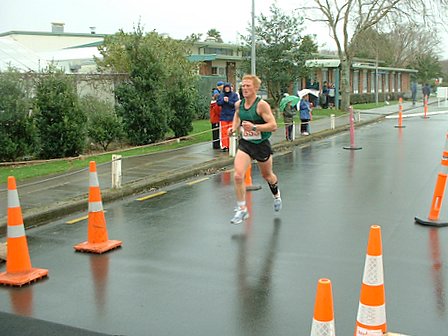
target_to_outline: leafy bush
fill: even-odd
[[[86,114],[88,119],[87,128],[88,136],[94,143],[100,145],[106,152],[108,147],[113,141],[120,140],[123,136],[123,128],[121,118],[119,118],[115,112],[113,105],[92,96],[87,96],[80,99],[81,108],[82,108]]]
[[[30,104],[27,94],[26,86],[19,73],[12,69],[0,74],[0,161],[14,161],[19,158],[26,156],[32,155],[35,149],[36,139],[36,133],[32,118],[29,112]]]
[[[61,157],[76,156],[80,154],[85,146],[86,134],[86,125],[87,119],[85,114],[79,106],[79,103],[74,82],[60,71],[51,66],[47,69],[46,73],[38,77],[36,81],[36,90],[35,105],[37,113],[36,118],[39,135],[40,145],[40,156],[43,158],[56,158]]]

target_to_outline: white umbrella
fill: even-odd
[[[299,91],[298,92],[298,96],[301,98],[306,95],[309,94],[311,94],[317,97],[319,97],[319,92],[318,90],[304,89]]]

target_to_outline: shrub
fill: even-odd
[[[26,156],[33,155],[36,143],[36,132],[33,123],[33,119],[29,112],[30,104],[27,94],[26,86],[19,73],[12,69],[0,74],[0,161],[14,161],[19,158]]]
[[[72,156],[76,156],[80,154],[85,146],[86,134],[86,125],[87,119],[85,114],[79,106],[78,96],[77,95],[74,82],[61,72],[53,67],[49,67],[45,73],[37,78],[36,89],[35,105],[37,113],[36,118],[40,144],[40,157],[45,158],[54,158]]]
[[[87,126],[87,130],[88,136],[94,143],[100,145],[106,152],[109,145],[114,141],[120,140],[123,136],[123,128],[121,120],[116,114],[113,105],[92,96],[86,96],[81,99],[80,103],[82,108],[87,116],[88,121]]]

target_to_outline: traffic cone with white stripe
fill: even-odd
[[[261,189],[261,186],[259,185],[253,185],[252,182],[252,175],[251,177],[252,169],[252,164],[250,164],[247,169],[245,175],[245,185],[246,191],[255,191]]]
[[[121,246],[123,242],[116,240],[109,240],[103,208],[95,161],[91,161],[89,168],[89,185],[88,208],[88,240],[82,243],[75,245],[74,247],[75,251],[96,253],[100,254]]]
[[[21,208],[17,190],[15,178],[9,175],[8,180],[8,198],[7,221],[7,251],[6,272],[0,274],[0,285],[22,286],[34,282],[48,275],[48,269],[33,268],[31,264],[23,220]]]
[[[312,326],[311,332],[311,336],[335,336],[334,314],[333,305],[332,285],[330,279],[319,279],[317,287]]]
[[[354,336],[381,336],[387,331],[386,320],[385,297],[384,278],[383,271],[382,250],[381,227],[377,225],[371,225],[370,230],[366,257],[358,310],[356,326]]]

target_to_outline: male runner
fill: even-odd
[[[237,209],[234,216],[231,220],[231,224],[238,224],[249,217],[249,214],[246,206],[244,176],[253,158],[256,160],[260,169],[262,176],[267,182],[274,197],[274,211],[280,211],[282,203],[278,186],[278,180],[272,169],[272,152],[269,138],[273,131],[277,130],[277,124],[269,104],[256,95],[262,81],[256,75],[245,75],[242,80],[242,88],[243,98],[235,104],[235,112],[232,127],[228,132],[239,132],[240,136],[238,148],[234,162],[234,181],[237,203]]]

